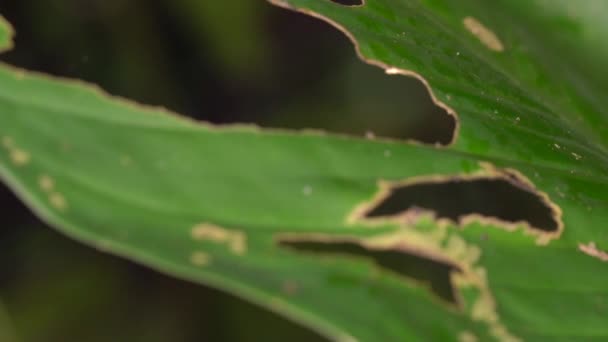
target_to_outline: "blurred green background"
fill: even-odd
[[[1,56],[2,61],[29,69],[96,83],[111,93],[149,104],[163,106],[188,116],[216,123],[251,122],[265,127],[314,128],[363,136],[370,135],[435,142],[442,139],[451,127],[444,114],[433,105],[426,91],[418,81],[399,76],[385,76],[381,70],[357,61],[351,43],[340,33],[321,21],[274,7],[261,0],[133,0],[129,1],[87,0],[0,0],[0,12],[17,28],[16,49]],[[308,330],[220,291],[170,278],[125,260],[101,253],[63,237],[39,221],[4,187],[0,185],[1,226],[0,237],[0,341],[252,341],[313,341],[322,339]]]

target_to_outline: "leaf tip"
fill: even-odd
[[[14,42],[13,43],[15,32],[11,24],[0,14],[0,53],[12,49]]]

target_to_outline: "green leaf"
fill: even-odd
[[[13,29],[10,25],[4,18],[0,16],[0,52],[4,51],[11,48],[12,46],[12,40],[14,33]]]
[[[454,143],[446,148],[305,132],[262,130],[247,126],[218,127],[191,122],[157,108],[144,107],[106,95],[90,86],[34,74],[3,65],[0,69],[0,176],[41,218],[76,239],[180,277],[220,288],[284,314],[336,340],[604,340],[608,334],[608,298],[606,264],[608,205],[606,130],[607,74],[601,63],[608,54],[601,42],[608,29],[601,16],[607,11],[602,2],[532,1],[466,2],[374,0],[360,7],[346,7],[324,0],[292,0],[277,4],[330,20],[353,38],[361,58],[394,74],[416,75],[428,84],[437,103],[460,120]],[[466,218],[443,219],[438,191],[445,191]],[[415,199],[436,203],[437,216],[415,208],[396,218],[416,189]],[[466,190],[485,192],[487,208]],[[503,208],[521,208],[505,215]],[[464,188],[464,198],[454,191]]]

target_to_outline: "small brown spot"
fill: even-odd
[[[590,256],[598,259],[604,262],[608,262],[608,252],[601,250],[597,248],[595,243],[593,242],[589,242],[589,243],[585,245],[586,244],[579,243],[578,247],[580,251]]]
[[[463,20],[463,24],[468,31],[475,36],[490,50],[500,52],[504,51],[504,47],[502,43],[495,33],[489,29],[484,25],[476,19],[472,17],[465,17]]]
[[[291,280],[287,280],[283,282],[282,287],[282,292],[287,295],[291,296],[296,294],[298,291],[298,285],[295,281]]]
[[[65,198],[62,194],[56,192],[52,192],[54,193],[49,194],[49,201],[51,205],[52,206],[56,209],[60,211],[64,211],[68,209],[68,204]]]
[[[191,263],[196,266],[206,266],[210,264],[211,260],[211,256],[208,254],[204,252],[200,251],[197,251],[193,252],[190,258]]]
[[[55,185],[54,181],[50,176],[46,175],[41,175],[38,180],[39,186],[44,192],[49,192],[53,190]]]

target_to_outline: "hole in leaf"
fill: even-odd
[[[279,240],[279,245],[298,251],[314,253],[322,256],[343,257],[362,257],[373,261],[379,268],[415,281],[426,287],[440,299],[454,305],[458,305],[455,289],[451,281],[451,272],[460,272],[460,269],[456,266],[414,254],[397,245],[391,249],[369,249],[356,242],[344,240],[336,240],[332,241],[324,240],[283,238]]]
[[[363,5],[363,0],[330,0],[331,2],[342,5],[347,6],[359,6]]]
[[[476,214],[485,217],[511,223],[528,222],[533,229],[549,233],[558,231],[559,225],[554,210],[543,197],[513,175],[509,174],[504,178],[483,178],[469,179],[453,178],[440,181],[432,180],[396,186],[392,188],[387,196],[373,208],[364,215],[369,218],[394,216],[402,214],[410,210],[425,209],[434,211],[438,218],[447,218],[457,222],[468,215]]]

